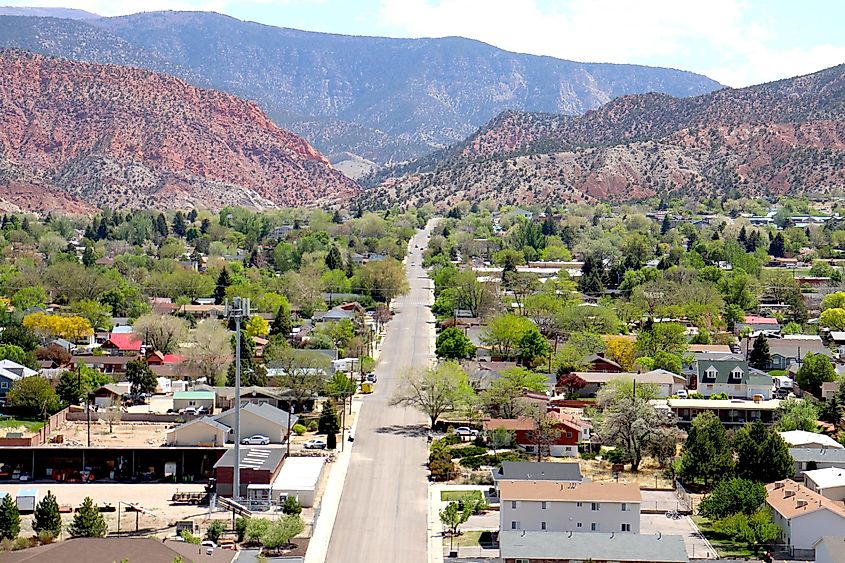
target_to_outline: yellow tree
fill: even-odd
[[[245,324],[245,329],[248,335],[252,337],[264,337],[268,335],[270,330],[269,323],[262,317],[256,315],[250,317],[249,321]]]
[[[46,338],[54,337],[58,337],[73,341],[77,341],[87,337],[93,334],[93,329],[87,319],[77,316],[66,316],[52,315],[41,312],[37,312],[26,316],[23,320],[23,325]]]
[[[635,342],[633,339],[622,336],[606,336],[605,340],[607,348],[607,354],[612,360],[620,364],[625,371],[632,371],[634,367],[636,357]]]

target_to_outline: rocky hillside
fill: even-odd
[[[688,72],[631,65],[592,64],[511,53],[480,42],[459,38],[421,39],[397,39],[343,36],[272,27],[205,12],[154,12],[73,22],[64,19],[32,18],[28,22],[0,20],[0,44],[78,60],[132,65],[175,74],[199,86],[208,86],[257,101],[276,122],[303,135],[336,162],[355,157],[379,164],[404,161],[461,140],[505,109],[578,115],[625,94],[654,91],[681,97],[701,94],[719,88],[719,84],[705,77]]]
[[[395,200],[412,203],[438,202],[444,206],[463,199],[492,198],[508,202],[550,202],[562,200],[631,200],[658,194],[708,197],[736,190],[747,195],[824,192],[845,188],[845,64],[806,76],[740,89],[729,89],[685,99],[655,94],[624,96],[580,117],[504,112],[465,141],[424,160],[391,171],[377,179],[380,186],[364,195],[367,206],[379,206]]]
[[[171,76],[125,67],[72,62],[19,51],[0,50],[0,205],[42,210],[57,208],[85,211],[99,205],[120,208],[196,206],[214,208],[232,204],[261,208],[343,201],[357,192],[356,184],[331,167],[325,158],[303,139],[276,126],[255,104],[217,91],[199,89]]]

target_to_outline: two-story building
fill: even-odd
[[[746,361],[733,359],[721,359],[717,360],[700,360],[696,361],[697,392],[706,397],[718,394],[724,394],[733,399],[751,399],[760,398],[764,400],[771,399],[773,394],[774,379],[766,373],[749,367]]]
[[[7,394],[15,382],[23,378],[37,375],[38,372],[8,359],[0,360],[0,404],[4,406]]]
[[[845,500],[845,470],[832,467],[817,469],[804,472],[804,485],[812,491],[834,501],[841,501]]]
[[[845,449],[837,448],[812,448],[798,447],[789,449],[795,465],[794,470],[794,475],[798,478],[802,478],[804,472],[812,470],[833,467],[831,468],[845,469]]]
[[[832,353],[818,335],[787,335],[780,337],[767,337],[771,360],[763,369],[768,370],[787,370],[793,364],[800,365],[805,357],[809,354],[822,354],[832,358]],[[742,351],[747,357],[754,344],[754,338],[745,338],[742,344]]]
[[[835,502],[794,481],[788,479],[766,485],[767,494],[766,503],[772,509],[774,523],[781,529],[781,539],[793,553],[793,558],[813,557],[814,547],[822,537],[845,535],[845,505],[841,502]]]
[[[575,416],[557,411],[549,411],[546,416],[552,421],[557,431],[556,435],[546,444],[540,444],[544,449],[548,449],[547,454],[556,457],[575,457],[578,453],[578,445],[590,441],[592,427],[590,423]],[[520,417],[515,419],[491,419],[483,422],[483,431],[488,432],[498,429],[513,431],[516,444],[521,448],[530,453],[536,453],[538,445],[535,434],[537,426],[531,417]]]
[[[562,532],[628,532],[636,534],[640,533],[640,517],[641,495],[638,485],[631,483],[607,482],[560,482],[552,481],[500,480],[498,484],[500,503],[500,530],[516,530]]]
[[[539,462],[533,461],[519,462],[505,461],[498,467],[491,470],[491,474],[498,494],[498,482],[503,481],[551,481],[559,483],[580,483],[584,481],[578,462],[565,463],[551,462]]]
[[[649,384],[655,386],[658,397],[670,397],[686,387],[686,379],[681,375],[661,369],[657,369],[640,373],[632,372],[586,371],[573,372],[573,374],[584,382],[584,386],[578,390],[578,397],[594,397],[602,387],[615,380],[621,380],[634,381],[638,384]],[[566,391],[561,386],[560,392]]]

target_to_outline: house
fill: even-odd
[[[829,436],[821,434],[799,430],[780,432],[779,434],[788,445],[792,448],[803,448],[818,449],[822,448],[843,449],[843,445],[838,442]]]
[[[147,354],[146,358],[149,366],[155,366],[181,364],[186,360],[185,356],[169,353],[168,355],[158,351],[152,351]]]
[[[223,305],[207,304],[195,304],[185,304],[178,308],[179,314],[197,319],[219,319],[224,316],[225,306]]]
[[[124,561],[152,563],[171,563],[178,560],[184,563],[231,563],[239,552],[230,550],[216,549],[209,555],[204,548],[184,542],[163,541],[157,538],[147,537],[128,538],[124,537],[108,537],[106,538],[73,538],[13,552],[4,553],[3,561],[7,563],[54,563],[64,561],[76,561],[88,563],[113,563],[117,561]]]
[[[315,315],[315,320],[322,322],[336,322],[344,320],[354,321],[359,315],[365,315],[365,310],[358,302],[352,302],[339,305],[320,315],[319,316]]]
[[[76,365],[80,363],[88,367],[102,372],[108,374],[118,375],[125,374],[126,370],[126,365],[131,361],[137,358],[133,356],[114,356],[92,355],[73,356],[73,361]]]
[[[16,381],[23,378],[33,376],[38,374],[38,372],[8,359],[0,360],[0,405],[5,404],[5,399],[8,392]]]
[[[634,381],[638,384],[650,384],[655,386],[659,397],[670,397],[686,387],[686,380],[683,376],[661,369],[655,369],[644,373],[626,372],[596,372],[592,371],[572,372],[587,384],[577,391],[579,397],[595,397],[599,390],[613,380],[621,380]],[[563,387],[558,390],[564,392]]]
[[[267,404],[246,403],[240,408],[240,417],[241,437],[248,437],[255,434],[261,434],[269,437],[272,443],[285,443],[290,433],[290,429],[299,421],[297,416]],[[232,428],[235,426],[235,409],[230,409],[215,416],[215,420]]]
[[[595,372],[620,373],[624,371],[621,365],[614,361],[599,354],[593,354],[585,359],[589,367],[590,368],[586,371]]]
[[[836,347],[840,356],[845,356],[845,331],[830,331],[829,336],[831,341]]]
[[[805,471],[831,467],[841,469],[845,469],[845,449],[839,448],[826,448],[790,448],[790,454],[794,460],[795,468],[795,475],[800,477]]]
[[[808,489],[833,501],[841,501],[845,500],[845,470],[838,468],[829,467],[827,468],[805,471],[804,474],[804,484]]]
[[[729,345],[705,344],[689,344],[687,349],[690,354],[701,353],[726,354],[731,354],[731,349]]]
[[[580,563],[585,561],[631,563],[688,563],[689,560],[682,536],[661,534],[651,535],[604,533],[573,533],[534,531],[516,531],[506,530],[499,533],[500,559],[503,563]]]
[[[549,411],[546,416],[555,421],[555,425],[558,430],[558,435],[547,446],[550,455],[556,457],[573,457],[577,456],[579,444],[589,442],[591,437],[591,425],[573,416],[554,411]],[[514,432],[516,444],[528,452],[536,452],[537,445],[534,438],[534,434],[536,427],[535,422],[529,417],[520,417],[515,419],[492,419],[484,421],[483,428],[486,432],[498,429],[505,429]]]
[[[518,368],[517,362],[503,361],[463,361],[462,364],[467,374],[470,385],[474,390],[479,391],[487,389],[492,382],[502,377],[507,370]]]
[[[243,497],[247,496],[248,487],[253,484],[271,485],[278,475],[285,457],[286,450],[282,448],[252,447],[241,447],[240,452],[240,491],[238,496]],[[217,481],[216,485],[217,495],[231,497],[233,492],[235,449],[230,447],[223,456],[215,463],[214,468]]]
[[[505,461],[498,467],[491,470],[492,477],[495,484],[501,481],[553,481],[557,483],[579,483],[584,481],[578,462],[570,463],[544,462],[519,462]]]
[[[199,391],[194,390],[188,391],[177,392],[173,394],[173,409],[177,411],[190,407],[196,408],[205,407],[209,412],[213,412],[215,405],[215,393],[210,391]]]
[[[288,397],[287,390],[277,387],[247,386],[241,388],[241,404],[251,403],[256,404],[268,404],[277,408],[282,408],[287,405]],[[235,387],[213,387],[205,385],[199,385],[194,387],[195,390],[214,390],[216,397],[216,405],[220,408],[226,410],[231,409],[234,405],[235,391]],[[313,405],[308,410],[313,409]]]
[[[556,532],[606,532],[639,534],[641,496],[639,486],[633,483],[603,482],[562,483],[551,481],[503,480],[498,482],[500,505],[500,531],[514,530]]]
[[[326,457],[287,457],[284,461],[280,472],[272,484],[271,493],[273,500],[279,502],[288,497],[295,497],[302,507],[309,508],[314,506],[316,492],[326,464]]]
[[[823,382],[822,384],[821,391],[822,399],[827,400],[831,399],[837,392],[839,388],[839,381],[834,381],[832,382]]]
[[[787,548],[794,549],[793,558],[813,557],[814,547],[823,536],[845,536],[845,505],[831,500],[794,481],[788,479],[766,485],[767,495],[766,502],[773,512],[773,519],[781,531],[781,538]]]
[[[116,405],[120,405],[122,396],[126,393],[128,393],[126,386],[122,386],[115,384],[107,384],[92,392],[94,403],[94,405],[100,408],[108,408]]]
[[[763,399],[771,399],[773,392],[774,381],[771,376],[761,371],[749,367],[745,360],[721,359],[719,360],[696,360],[696,366],[697,392],[706,397],[716,394],[726,394],[729,398],[748,399],[753,399],[758,396]]]
[[[808,354],[823,354],[831,358],[833,354],[818,335],[786,335],[782,337],[771,337],[767,338],[770,352],[771,360],[763,369],[768,370],[787,370],[791,364],[800,364]],[[742,344],[742,351],[747,357],[754,345],[754,338],[745,338]]]
[[[168,431],[166,441],[169,446],[221,446],[230,441],[232,428],[215,420],[215,418],[206,416],[201,418],[196,418]]]
[[[118,333],[112,332],[109,337],[101,346],[102,351],[107,354],[115,356],[135,356],[141,353],[143,341],[139,336],[133,333]]]
[[[815,559],[816,563],[845,563],[845,536],[824,536],[815,545]]]
[[[737,323],[737,329],[740,333],[746,327],[750,328],[752,332],[765,331],[773,333],[780,332],[781,326],[776,318],[751,315],[746,315],[742,323]]]
[[[763,401],[753,401],[738,399],[719,400],[709,399],[681,399],[669,398],[665,403],[656,401],[658,408],[666,408],[674,414],[680,426],[688,426],[698,414],[709,411],[714,413],[725,426],[729,427],[759,420],[768,425],[773,424],[777,410],[782,401],[776,399]]]

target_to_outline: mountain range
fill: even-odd
[[[578,62],[508,52],[477,41],[455,37],[431,39],[402,39],[344,36],[268,26],[207,12],[153,12],[106,18],[65,11],[11,9],[5,12],[23,15],[0,16],[0,47],[20,48],[52,56],[88,62],[127,65],[175,75],[196,86],[213,88],[256,101],[276,123],[304,136],[349,175],[356,176],[385,163],[404,162],[461,141],[503,110],[524,110],[579,115],[622,95],[655,91],[678,97],[693,96],[721,88],[717,82],[700,75],[666,68]]]
[[[433,203],[443,208],[463,200],[495,199],[507,203],[558,203],[564,201],[623,201],[654,196],[707,198],[731,193],[749,196],[833,192],[845,188],[845,64],[815,73],[741,89],[725,89],[695,97],[681,98],[655,93],[623,96],[581,116],[505,111],[464,141],[412,163],[388,169],[366,180],[373,187],[362,195],[365,206],[379,207],[402,201],[404,206]]]
[[[0,50],[0,208],[89,213],[102,206],[117,208],[172,208],[205,207],[216,209],[226,205],[266,208],[344,202],[358,192],[357,184],[333,168],[325,157],[303,139],[275,125],[254,102],[216,91],[196,88],[175,77],[130,67],[74,62],[16,50]]]

